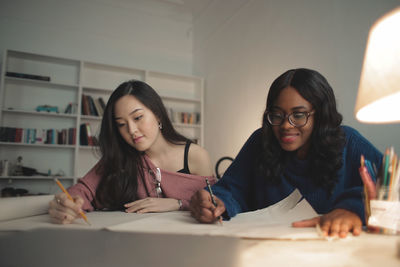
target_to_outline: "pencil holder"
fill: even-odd
[[[370,215],[368,219],[368,232],[387,234],[394,235],[400,234],[400,201],[375,200],[370,200]]]
[[[365,207],[366,221],[369,232],[376,232],[388,234],[400,234],[400,162],[399,158],[392,147],[386,149],[382,161],[381,168],[378,173],[375,165],[361,155],[360,160],[360,166],[359,170],[362,181],[364,185],[364,195],[363,193]]]

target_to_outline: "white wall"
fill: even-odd
[[[400,152],[400,142],[397,137],[400,132],[400,125],[371,126],[355,122],[353,111],[363,55],[369,28],[375,20],[389,10],[400,4],[398,0],[212,0],[193,21],[190,12],[183,7],[157,1],[141,0],[0,0],[0,53],[6,48],[110,64],[184,74],[194,74],[205,77],[206,86],[205,143],[214,162],[219,158],[226,155],[235,156],[252,131],[259,127],[269,86],[273,79],[287,69],[297,67],[315,68],[327,77],[334,89],[338,99],[339,109],[345,117],[344,123],[356,127],[381,150],[393,143]],[[194,34],[192,38],[192,25]]]
[[[147,0],[4,0],[0,0],[0,54],[5,48],[25,51],[97,62],[114,65],[141,68],[172,73],[187,74],[192,74],[192,16],[190,12],[178,6],[160,2]]]
[[[241,147],[253,131],[260,127],[269,86],[278,75],[291,68],[304,67],[318,70],[326,77],[334,89],[338,102],[339,111],[344,115],[344,123],[357,129],[381,150],[390,145],[394,145],[397,152],[400,153],[400,124],[379,126],[362,124],[355,121],[353,112],[366,42],[369,28],[376,19],[400,4],[398,0],[273,0],[221,0],[212,2],[202,14],[194,19],[194,73],[205,77],[206,85],[205,143],[214,161],[223,156],[236,156]]]

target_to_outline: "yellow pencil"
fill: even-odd
[[[74,201],[70,194],[68,192],[57,178],[55,180],[57,184],[60,188],[67,196],[71,201]],[[86,216],[83,212],[84,211],[80,211],[80,214],[83,219],[90,225],[91,225]]]

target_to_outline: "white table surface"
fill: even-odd
[[[230,237],[189,235],[185,234],[134,233],[102,230],[89,231],[84,229],[60,228],[43,228],[26,231],[12,232],[1,232],[0,237],[0,266],[8,267],[13,266],[38,266],[42,267],[51,266],[147,266],[180,267],[189,266],[214,267],[228,266],[239,267],[294,266],[298,267],[305,266],[353,266],[360,267],[367,266],[390,267],[400,267],[400,259],[398,255],[399,236],[387,236],[363,233],[358,237],[351,237],[341,240],[328,241],[322,240],[295,241],[281,240],[253,240]]]

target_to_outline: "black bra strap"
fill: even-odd
[[[185,146],[184,157],[184,170],[188,171],[186,172],[189,173],[190,173],[188,163],[188,155],[189,149],[191,142],[192,141],[187,141]]]

